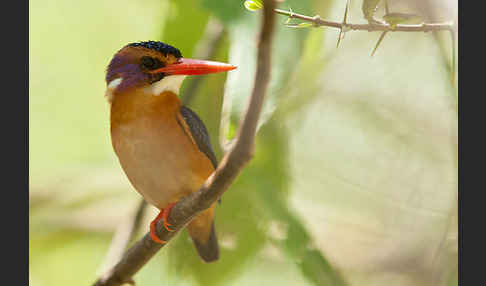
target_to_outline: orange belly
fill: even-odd
[[[178,121],[180,102],[176,95],[171,92],[165,92],[157,96],[140,92],[139,94],[127,94],[117,95],[114,99],[111,106],[111,130],[112,144],[124,171],[135,189],[151,204],[160,209],[165,208],[169,203],[177,201],[181,197],[197,191],[214,170],[213,166],[204,153],[200,152],[196,144]]]

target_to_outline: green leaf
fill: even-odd
[[[321,82],[320,75],[325,68],[329,60],[333,56],[324,57],[323,49],[325,37],[324,36],[325,29],[311,29],[308,36],[305,40],[301,58],[294,68],[295,72],[295,76],[291,78],[288,89],[277,112],[277,116],[289,117],[293,113],[314,100],[319,94]]]
[[[228,24],[239,21],[243,15],[247,14],[242,6],[240,1],[234,0],[202,0],[201,4],[207,11],[211,13],[215,16],[221,21],[225,24]],[[189,6],[195,6],[193,0]]]
[[[301,269],[305,276],[310,280],[316,285],[333,285],[337,286],[342,285],[346,285],[346,283],[339,273],[338,273],[319,251],[311,249],[306,249],[302,255],[298,265]]]
[[[192,0],[170,0],[170,13],[175,16],[168,17],[161,33],[161,38],[165,42],[176,46],[182,53],[184,57],[191,57],[193,53],[193,50],[199,40],[204,33],[204,30],[209,18],[209,12],[194,5]],[[190,22],[186,21],[191,18]],[[184,38],[180,36],[184,34]]]
[[[245,8],[249,10],[250,11],[254,11],[259,10],[263,8],[263,2],[262,4],[261,0],[246,0],[244,3]]]
[[[228,74],[225,90],[225,101],[231,102],[231,122],[238,125],[242,113],[245,108],[252,91],[253,84],[255,79],[254,74],[256,70],[257,41],[251,39],[257,39],[260,26],[261,18],[248,13],[237,24],[232,26],[229,30],[230,44],[231,42],[229,62],[238,66],[238,69]],[[308,33],[307,31],[296,32],[282,25],[277,25],[274,38],[274,44],[272,50],[272,77],[270,81],[268,92],[259,123],[259,127],[266,122],[277,109],[279,100],[279,97],[283,95],[286,88],[298,62],[302,52],[303,43]],[[295,2],[294,3],[290,3],[296,10],[305,11],[309,9],[307,1]]]
[[[225,138],[229,140],[235,137],[237,128],[238,127],[233,119],[231,122],[230,120],[229,126],[229,130],[227,134],[227,138]]]
[[[288,202],[289,175],[287,149],[286,139],[289,135],[285,128],[280,127],[281,120],[274,118],[263,126],[259,136],[259,145],[255,155],[256,162],[243,172],[242,177],[254,178],[265,174],[265,180],[251,186],[262,189],[248,194],[254,198],[253,205],[259,207],[261,214],[259,221],[268,229],[269,222],[280,227],[281,237],[274,237],[273,232],[266,231],[265,233],[271,241],[275,242],[276,246],[287,256],[288,260],[296,264],[306,279],[316,285],[345,285],[344,280],[320,251],[309,247],[314,241],[303,224],[289,207]]]
[[[362,5],[362,9],[363,15],[366,20],[371,23],[377,24],[381,24],[383,22],[375,18],[375,13],[378,7],[378,5],[381,0],[363,0]]]
[[[386,22],[387,23],[393,27],[394,27],[398,24],[419,24],[423,23],[423,19],[424,18],[419,15],[403,13],[388,13],[383,16],[383,18]]]
[[[378,5],[381,0],[363,0],[362,5],[362,11],[365,19],[369,19],[373,18],[376,11],[378,7]]]
[[[297,24],[286,24],[287,27],[294,28],[306,28],[311,27],[314,25],[311,23],[301,23]]]

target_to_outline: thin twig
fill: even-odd
[[[161,240],[169,241],[196,216],[216,202],[229,187],[244,167],[253,156],[255,135],[270,76],[271,49],[273,37],[275,15],[273,11],[275,4],[274,0],[265,0],[263,18],[258,45],[257,69],[255,78],[254,87],[247,110],[238,130],[237,137],[232,149],[224,156],[215,172],[210,176],[200,190],[180,200],[172,209],[168,219],[175,231],[170,233],[164,228],[162,220],[157,225],[157,234]],[[94,285],[118,285],[132,281],[132,276],[138,272],[164,245],[153,242],[148,233],[127,251],[118,264],[104,274]]]
[[[395,27],[391,27],[391,25],[385,24],[358,24],[342,23],[324,20],[317,16],[312,17],[284,10],[278,9],[273,10],[278,14],[279,14],[313,23],[315,27],[316,26],[323,26],[346,30],[352,30],[380,31],[399,32],[426,32],[446,30],[453,30],[453,23],[449,22],[437,23],[424,23],[416,25],[410,25],[400,24]]]
[[[375,53],[378,47],[382,41],[388,31],[383,31],[380,36],[379,39],[376,44],[371,54],[372,57]]]
[[[346,31],[352,30],[383,31],[376,46],[375,47],[371,55],[373,56],[378,46],[388,32],[426,32],[449,31],[451,36],[453,48],[452,49],[452,64],[451,81],[454,85],[455,75],[455,67],[456,63],[455,52],[455,42],[454,23],[452,22],[431,23],[411,24],[404,24],[392,25],[374,21],[370,21],[369,24],[351,24],[346,22],[347,6],[346,8],[344,21],[340,23],[321,19],[318,15],[312,17],[296,13],[292,11],[288,11],[280,9],[274,9],[275,13],[287,16],[291,19],[294,18],[313,23],[314,28],[315,27],[325,26],[340,29],[337,45],[339,44]],[[388,3],[385,1],[387,13],[388,11]],[[293,26],[298,26],[297,24]]]

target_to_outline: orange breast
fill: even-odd
[[[171,92],[165,92],[156,96],[141,91],[137,93],[118,94],[114,97],[111,107],[111,126],[112,144],[124,171],[134,187],[147,201],[160,209],[164,208],[171,202],[175,202],[181,197],[197,191],[214,169],[210,161],[204,153],[200,152],[190,133],[184,130],[183,125],[178,120],[181,103],[175,94]]]

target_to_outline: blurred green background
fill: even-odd
[[[154,257],[135,277],[138,285],[457,285],[457,141],[457,80],[451,85],[451,49],[449,33],[389,33],[372,58],[370,54],[379,36],[378,32],[349,32],[336,50],[338,30],[329,28],[296,29],[285,27],[285,16],[277,16],[277,28],[274,42],[272,79],[257,140],[255,157],[226,194],[217,209],[216,225],[221,248],[220,260],[213,264],[201,263],[186,233],[182,233]],[[109,134],[109,106],[104,97],[104,72],[113,54],[127,43],[146,40],[159,40],[178,47],[186,58],[204,54],[209,27],[221,27],[223,31],[211,59],[239,65],[232,73],[204,76],[188,104],[206,123],[219,159],[222,155],[222,142],[234,132],[253,85],[260,12],[247,11],[240,0],[126,0],[46,1],[30,0],[29,37],[29,148],[30,198],[29,278],[31,286],[54,285],[89,285],[94,282],[102,268],[111,240],[118,227],[130,219],[140,202],[140,197],[128,182],[112,149]],[[388,0],[393,12],[410,12],[424,16],[427,21],[457,21],[457,2],[448,0],[408,1]],[[343,18],[345,1],[287,0],[279,4],[280,8],[337,21]],[[351,1],[349,23],[364,23],[360,1]],[[135,238],[144,235],[157,210],[148,206]],[[189,92],[194,79],[187,78],[180,93]],[[228,125],[220,129],[222,106]],[[382,6],[376,16],[383,15]]]

